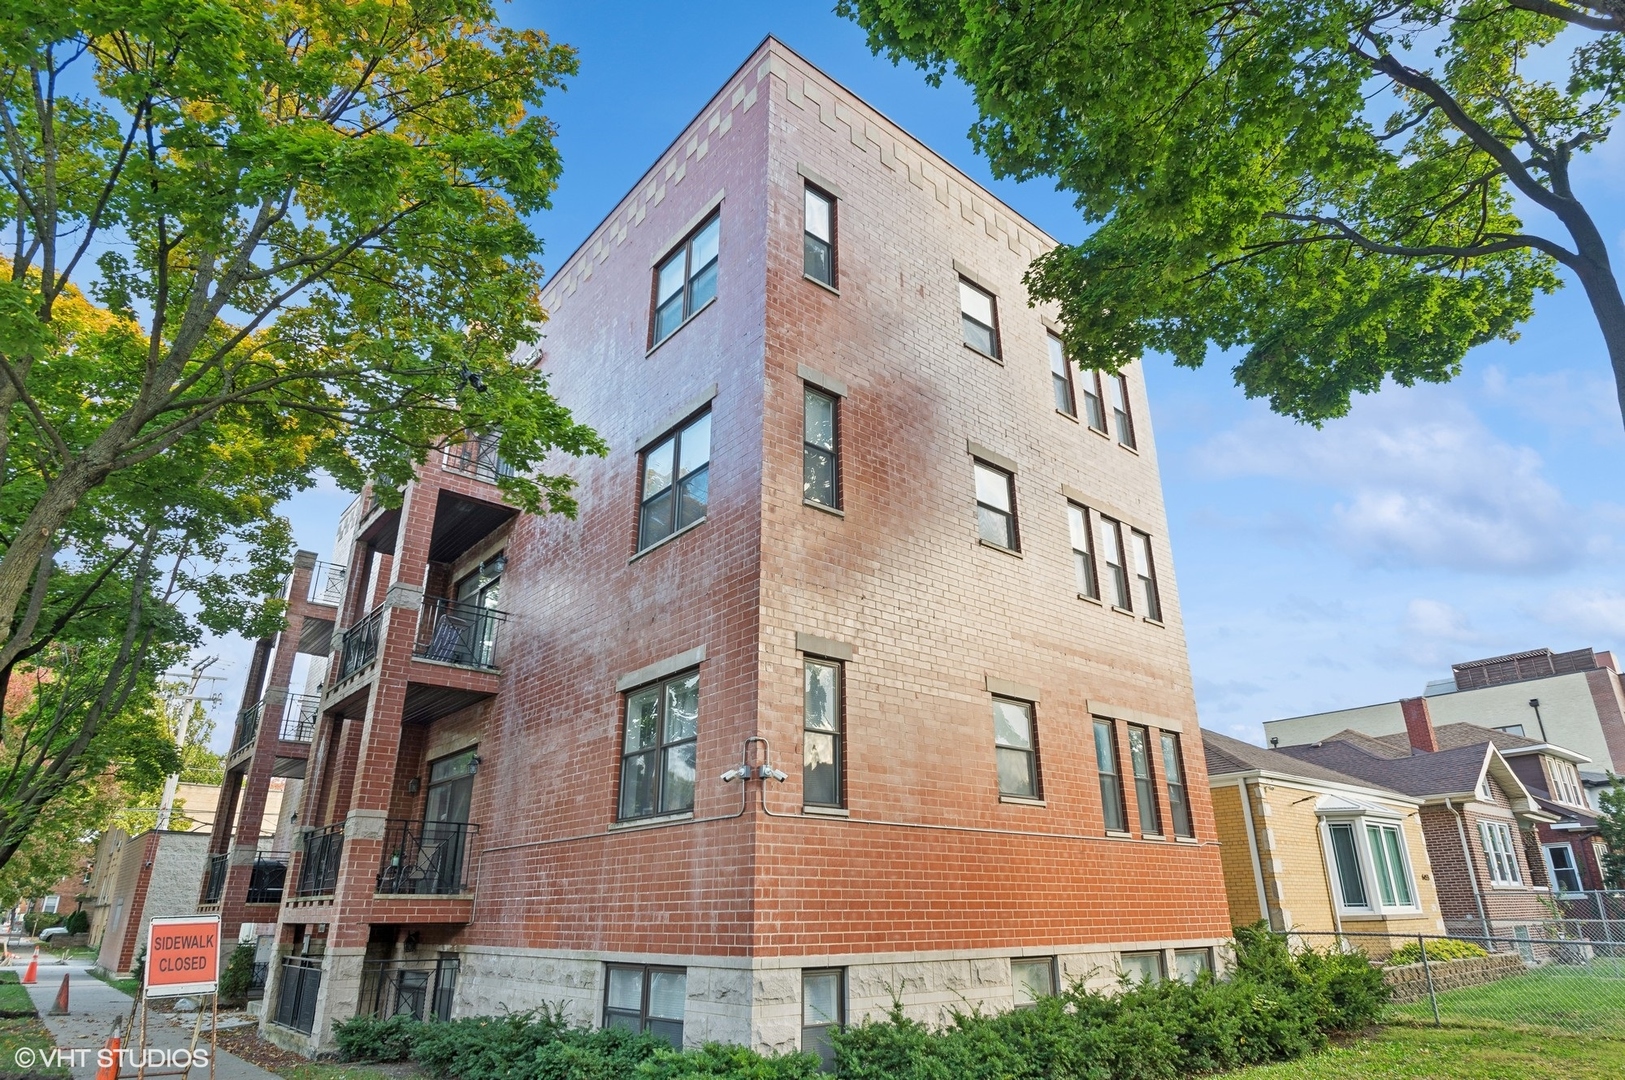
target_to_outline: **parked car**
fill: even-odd
[[[67,936],[69,932],[65,926],[56,926],[47,928],[41,931],[38,936],[38,940],[42,943],[48,943],[58,937],[63,937]]]

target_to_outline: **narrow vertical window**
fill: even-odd
[[[1521,873],[1517,861],[1511,829],[1503,822],[1480,822],[1480,829],[1492,882],[1501,885],[1522,885]]]
[[[995,298],[988,292],[960,278],[959,285],[964,343],[984,354],[995,359],[1000,358],[998,329]]]
[[[1126,375],[1120,374],[1111,378],[1114,418],[1119,443],[1125,447],[1132,449],[1136,447],[1133,421],[1130,408]]]
[[[1126,610],[1133,609],[1123,549],[1121,524],[1115,520],[1101,516],[1102,557],[1106,565],[1106,575],[1111,585],[1112,602],[1114,606]]]
[[[1335,823],[1327,826],[1342,897],[1343,907],[1351,909],[1365,909],[1370,907],[1360,867],[1353,824]]]
[[[1130,725],[1128,729],[1131,764],[1135,785],[1141,834],[1150,835],[1160,835],[1162,831],[1153,775],[1148,730],[1142,726]]]
[[[844,1009],[845,1003],[844,969],[803,970],[803,1004],[802,1051],[819,1055],[822,1067],[827,1072],[834,1073],[835,1063],[832,1033],[845,1025]]]
[[[1103,809],[1104,827],[1109,832],[1127,832],[1121,779],[1117,761],[1115,726],[1111,720],[1096,718],[1093,723],[1098,776]]]
[[[835,199],[808,184],[804,190],[804,275],[833,288],[835,284]]]
[[[1091,535],[1088,509],[1073,503],[1068,503],[1069,526],[1077,589],[1080,595],[1098,600],[1100,595]]]
[[[1179,736],[1169,732],[1162,732],[1160,736],[1165,782],[1167,789],[1174,834],[1179,837],[1193,837],[1194,833],[1185,783]]]
[[[1056,411],[1072,417],[1077,416],[1071,365],[1065,354],[1063,343],[1059,337],[1049,333],[1047,337]]]
[[[651,332],[651,347],[666,338],[716,295],[720,216],[714,215],[691,235],[656,268],[654,281],[655,301]]]
[[[838,456],[838,399],[824,391],[804,386],[804,500],[832,508],[840,508]]]
[[[993,702],[997,770],[1000,794],[1023,798],[1039,798],[1039,784],[1035,733],[1033,723],[1032,706],[1028,703],[994,697]]]
[[[1160,596],[1153,562],[1149,536],[1137,530],[1131,530],[1135,563],[1135,571],[1144,605],[1143,610],[1147,618],[1160,622],[1162,618],[1160,603]]]
[[[619,815],[622,820],[692,810],[694,796],[695,750],[697,731],[698,673],[690,673],[628,694],[624,741]]]
[[[1020,549],[1015,510],[1012,475],[1004,470],[975,460],[974,467],[979,536],[987,542],[1013,551]]]
[[[711,413],[707,410],[646,450],[643,456],[642,483],[638,546],[641,550],[705,518],[708,504],[708,471],[711,435]]]
[[[838,663],[808,659],[804,666],[804,751],[803,804],[829,806],[842,806],[842,714],[841,667]]]
[[[1100,373],[1094,369],[1083,372],[1083,392],[1085,411],[1085,421],[1091,429],[1104,434],[1107,430]]]

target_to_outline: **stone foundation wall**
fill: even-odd
[[[1509,977],[1523,974],[1527,970],[1521,957],[1514,952],[1486,956],[1430,963],[1432,981],[1435,992],[1488,984]],[[1427,999],[1428,994],[1428,974],[1421,963],[1388,968],[1384,972],[1384,979],[1393,989],[1392,1001],[1398,1005]]]

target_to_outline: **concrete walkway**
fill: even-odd
[[[132,998],[88,974],[89,961],[73,960],[61,965],[47,954],[42,954],[37,984],[27,988],[41,1017],[60,1048],[101,1050],[117,1019],[123,1025],[131,1015]],[[153,1010],[149,1015],[147,1029],[149,1047],[166,1049],[185,1049],[190,1041],[196,1014],[172,1014]],[[277,1080],[275,1074],[225,1052],[218,1051],[213,1075],[216,1080]],[[69,976],[69,1015],[53,1016],[48,1013],[58,995],[64,973]],[[94,1052],[71,1070],[74,1080],[94,1080],[97,1066]],[[13,968],[21,978],[32,952],[31,947],[21,954],[21,962]],[[210,1075],[208,1069],[194,1068],[186,1080],[205,1080]],[[134,1077],[136,1060],[131,1057],[120,1075]],[[208,1047],[208,1020],[206,1016],[199,1048]],[[0,1062],[0,1076],[13,1066],[11,1062]],[[126,1038],[123,1045],[130,1048],[134,1040]]]

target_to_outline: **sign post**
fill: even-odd
[[[199,1007],[184,1069],[149,1071],[146,1066],[148,999],[208,995],[210,999],[211,1031],[209,1062],[209,1077],[214,1078],[218,1011],[218,986],[220,963],[220,915],[154,917],[149,924],[141,990],[141,1063],[136,1074],[137,1080],[164,1075],[189,1076],[201,1034],[203,1011]]]

